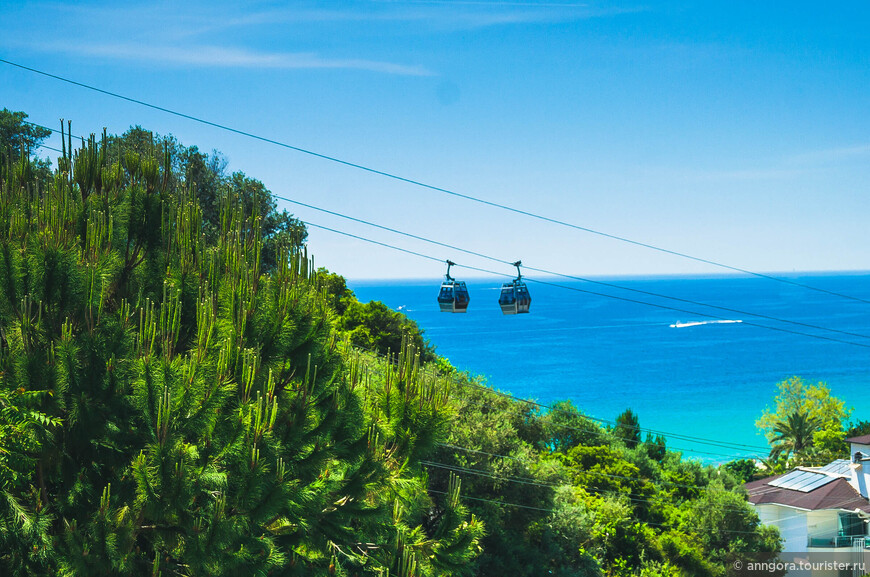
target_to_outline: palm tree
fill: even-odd
[[[780,474],[784,472],[786,464],[780,457],[779,455],[773,455],[773,450],[768,457],[756,457],[757,462],[765,472],[763,476],[767,476]]]
[[[802,411],[796,411],[789,414],[786,419],[775,422],[772,431],[770,458],[777,460],[783,455],[788,458],[790,454],[797,455],[812,447],[814,433],[822,429],[822,424],[819,420]]]

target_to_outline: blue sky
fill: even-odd
[[[758,271],[867,270],[870,205],[870,4],[852,1],[826,11],[818,3],[461,1],[257,2],[60,3],[7,1],[0,4],[0,57],[12,61],[280,141],[459,192],[700,257]],[[274,193],[503,259],[580,276],[722,272],[713,267],[522,217],[282,149],[0,64],[0,107],[26,111],[34,122],[57,127],[59,117],[73,120],[74,133],[122,132],[133,123],[225,155],[231,168],[262,180]],[[312,228],[309,243],[318,263],[351,278],[436,277],[444,272],[439,264]],[[293,206],[287,208],[305,220],[457,262],[512,273],[507,267]],[[479,276],[458,268],[455,276]]]

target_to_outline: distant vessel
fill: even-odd
[[[707,321],[699,321],[687,322],[677,321],[676,323],[669,325],[672,328],[681,328],[704,325],[711,324],[727,324],[742,323],[742,320],[709,320]]]

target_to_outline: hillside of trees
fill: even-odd
[[[34,154],[47,133],[29,131],[25,114],[0,112],[0,437],[0,574],[17,576],[178,575],[496,576],[716,576],[729,574],[732,558],[739,553],[780,550],[779,534],[761,525],[742,493],[739,469],[703,465],[669,449],[666,438],[643,436],[637,415],[626,410],[612,427],[603,427],[566,401],[546,412],[501,394],[437,356],[416,323],[380,303],[359,303],[339,274],[315,268],[309,258],[304,224],[278,207],[264,184],[240,172],[227,174],[224,157],[134,127],[122,135],[103,135],[75,143],[68,135],[55,166]]]

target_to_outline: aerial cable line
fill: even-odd
[[[508,506],[550,513],[556,513],[557,511],[552,509],[548,509],[509,502],[497,501],[495,500],[482,498],[465,495],[460,494],[460,498],[470,500],[482,502],[486,502],[504,506]],[[448,492],[432,489],[427,489],[427,492],[444,495],[448,495]]]
[[[452,445],[448,443],[436,443],[439,447],[443,447],[447,449],[452,449],[469,453],[473,453],[490,457],[494,457],[497,459],[509,459],[513,461],[519,461],[520,463],[527,464],[525,459],[518,457],[513,457],[509,455],[500,455],[497,453],[492,453],[475,449],[470,449],[467,447],[461,447],[458,445]],[[722,453],[710,453],[714,455],[719,455]],[[674,447],[666,447],[670,449]],[[602,433],[600,436],[604,436]]]
[[[511,477],[496,475],[483,470],[427,461],[420,461],[421,465],[448,470],[455,473],[464,473],[507,482],[534,485],[552,488],[564,486],[576,487],[569,483],[551,483],[535,481],[531,479]],[[709,485],[695,485],[675,483],[663,480],[657,481],[649,478],[633,477],[611,474],[596,471],[589,474],[624,480],[646,482],[660,488],[664,485],[681,488],[706,490],[711,489]],[[620,497],[625,497],[634,502],[654,503],[654,500],[643,498],[644,494],[631,491],[626,493],[613,489],[602,488],[592,485],[578,485],[577,487],[598,495],[615,494]],[[839,496],[825,496],[819,502],[824,503],[830,508],[835,508],[839,505],[849,502],[851,498],[844,499]],[[803,517],[801,513],[778,519],[782,521]],[[742,507],[723,506],[723,510],[744,511]],[[729,490],[722,488],[724,492],[730,493]]]
[[[668,444],[667,448],[676,452],[687,453],[695,453],[720,457],[726,457],[733,460],[738,459],[749,458],[746,451],[742,453],[725,453],[687,448]],[[603,438],[608,437],[607,433],[602,432],[591,429],[585,429],[577,427],[569,427],[565,425],[554,425],[555,428],[576,430],[585,432],[592,436]],[[436,443],[440,446],[461,450],[465,450],[473,453],[478,452],[484,454],[488,453],[442,443]],[[492,455],[492,456],[511,459],[517,458],[500,455]]]
[[[509,477],[496,475],[483,470],[470,468],[424,460],[420,460],[419,463],[424,466],[434,467],[455,472],[462,472],[504,481],[535,486],[555,488],[560,486],[560,484],[539,481],[529,478]]]
[[[639,432],[653,433],[664,436],[669,439],[675,439],[727,449],[738,450],[769,451],[771,447],[764,447],[705,438],[685,435],[643,427],[636,427]],[[520,398],[505,392],[495,390],[480,384],[469,382],[467,386],[478,388],[515,401],[530,404],[541,409],[552,411],[560,410],[555,407],[534,401]],[[591,416],[583,414],[582,417],[589,420],[615,426],[616,421]],[[562,425],[558,426],[562,428],[582,432],[592,432],[592,429]],[[462,386],[462,381],[453,381]]]
[[[526,277],[526,281],[535,283],[617,300],[637,304],[720,320],[730,320],[728,318],[708,313],[704,313],[630,298],[573,287]],[[445,260],[371,239],[302,220],[303,224],[356,239],[442,263]],[[742,321],[743,325],[766,329],[794,335],[804,336],[812,338],[870,349],[870,344],[860,343],[804,332],[746,321]],[[468,265],[453,264],[471,270],[499,276],[512,276],[507,274]]]
[[[504,481],[554,488],[559,487],[568,483],[553,483],[527,478],[498,475],[484,470],[424,460],[420,460],[419,463],[425,466],[429,466],[455,472],[462,472]],[[708,486],[675,483],[663,480],[656,480],[645,477],[636,477],[606,473],[598,471],[583,471],[591,475],[595,475],[615,479],[646,482],[659,487],[665,486],[694,489],[706,489]]]
[[[557,487],[562,485],[526,477],[502,476],[484,470],[423,459],[419,461],[422,465],[483,476],[493,479],[525,484],[549,487]],[[644,477],[620,475],[596,471],[590,473],[601,476],[616,479],[635,481],[642,481],[659,486],[663,485],[691,489],[707,489],[708,486],[678,483],[662,479],[660,480]],[[450,449],[460,450],[502,459],[508,459],[523,462],[521,458],[478,450],[445,443],[437,443],[437,445]],[[456,384],[472,386],[482,388],[487,391],[506,396],[518,401],[522,400],[480,385],[455,380]],[[565,425],[558,425],[562,428],[592,432],[602,435],[604,434],[599,432]],[[594,419],[583,414],[584,418]],[[383,358],[387,355],[376,355]],[[639,427],[638,430],[646,430]]]
[[[553,488],[557,488],[565,485],[574,486],[569,483],[555,483],[537,480],[530,478],[499,475],[485,470],[425,460],[418,461],[424,466],[437,468],[457,473],[465,473],[513,483],[523,484]],[[709,485],[684,484],[638,476],[637,477],[605,473],[600,471],[584,471],[590,475],[622,480],[644,482],[660,488],[671,487],[705,490],[709,489]],[[591,489],[601,493],[615,491],[591,485],[579,485],[578,487],[585,489]],[[643,496],[643,494],[629,491],[627,495]],[[647,499],[631,499],[646,502],[653,502]],[[732,510],[736,509],[726,507]]]
[[[469,496],[460,494],[460,498],[464,499],[490,503],[502,506],[509,506],[533,510],[550,513],[558,513],[553,509],[548,509],[495,500]],[[667,528],[674,528],[674,526],[669,524],[646,521],[636,519],[633,521],[646,526],[653,526]],[[723,533],[742,534],[750,534],[755,535],[756,533],[752,531],[746,531],[723,529],[718,530]],[[447,496],[448,492],[432,489],[427,489],[428,492]],[[792,517],[788,517],[784,519],[796,518],[799,515]],[[760,526],[767,526],[762,523],[759,523]]]
[[[554,488],[565,486],[574,486],[570,482],[562,483],[554,483],[539,481],[533,479],[499,475],[484,470],[442,463],[421,460],[420,464],[457,473],[464,473],[507,482]],[[585,471],[591,475],[615,479],[648,483],[661,489],[668,487],[673,487],[689,489],[709,490],[711,486],[707,485],[681,484],[664,480],[657,480],[646,477],[634,477],[622,475],[610,474],[598,471]],[[620,496],[625,496],[633,501],[650,503],[655,501],[643,498],[645,494],[632,491],[626,493],[613,489],[599,487],[591,484],[575,486],[587,490],[591,490],[596,493],[602,495],[609,493],[615,493]],[[819,502],[834,502],[838,504],[849,501],[839,496],[826,496]],[[725,510],[741,511],[745,509],[726,506]],[[723,487],[722,491],[730,493],[731,492]],[[795,518],[802,515],[797,515],[789,518]],[[628,489],[631,487],[622,487]]]
[[[585,472],[591,475],[597,475],[616,479],[631,480],[647,481],[653,484],[657,484],[685,488],[704,489],[708,487],[704,485],[683,484],[665,480],[657,480],[647,477],[635,477],[606,473],[599,471],[586,470]],[[498,458],[520,460],[515,457],[505,456],[466,448],[457,446],[452,446],[454,448],[475,453],[478,453]],[[452,465],[435,462],[430,462],[434,466],[444,465],[446,467],[463,468],[458,465]],[[489,476],[489,473],[480,469],[468,468],[469,471],[485,473]],[[520,479],[532,481],[533,479],[518,478]],[[511,478],[503,478],[507,480]]]
[[[602,489],[597,487],[584,486],[580,487],[589,493],[594,495],[605,496],[609,494],[614,494],[619,498],[623,497],[634,503],[657,503],[654,500],[635,497],[631,497],[637,493],[622,493],[615,491]],[[536,507],[509,502],[464,495],[459,496],[463,498],[506,506],[510,506],[552,513],[557,513],[557,510]],[[636,518],[635,521],[644,525],[662,527],[672,527],[668,524],[645,521]],[[744,531],[738,530],[720,529],[720,532],[738,534],[755,534],[755,531]],[[784,521],[805,517],[801,514],[790,515],[779,520]],[[746,509],[742,507],[733,507],[725,506],[721,508],[730,511],[745,511]],[[429,488],[427,491],[431,493],[442,494],[448,494],[445,492]],[[838,500],[831,508],[835,508],[839,505],[844,504],[849,501]],[[497,477],[492,478],[504,480],[509,481],[511,480]],[[759,522],[759,526],[767,526],[765,523]],[[751,506],[748,502],[746,506]]]
[[[432,256],[399,247],[350,233],[316,224],[310,221],[300,220],[305,225],[324,230],[384,247],[414,255],[441,263],[445,262],[444,259],[440,259]],[[623,301],[646,305],[669,310],[713,318],[721,318],[714,315],[681,309],[653,303],[649,303],[612,295],[568,287],[552,283],[548,283],[526,278],[531,282],[537,282],[541,284],[547,284],[558,287],[594,295],[601,296]],[[497,276],[513,276],[487,269],[461,264],[453,263],[454,266],[459,266],[471,270]]]
[[[729,449],[743,452],[737,453],[732,452],[726,453],[693,449],[667,444],[667,448],[675,452],[688,453],[696,453],[720,457],[725,457],[731,460],[737,459],[750,458],[746,455],[749,451],[732,447],[721,447],[724,449]],[[608,433],[588,428],[576,427],[565,425],[552,425],[554,428],[582,432],[586,433],[591,436],[608,439]],[[467,450],[471,452],[479,452],[462,447],[454,446],[453,448],[460,450]],[[438,445],[450,448],[449,444],[438,443]],[[506,458],[514,458],[501,455],[493,455],[491,456]],[[585,415],[583,416],[590,420],[597,420]],[[664,436],[667,441],[668,436],[662,433],[657,433]],[[767,447],[764,451],[770,451]],[[489,453],[481,452],[484,455]],[[713,445],[718,447],[720,445]],[[677,437],[671,437],[672,439]]]
[[[54,151],[58,153],[63,153],[63,151],[59,149],[58,149],[44,144],[41,144],[37,145],[37,148],[42,148]]]
[[[589,494],[603,497],[614,495],[618,498],[624,498],[634,503],[658,503],[658,501],[637,497],[637,493],[625,493],[593,486],[580,486]],[[555,513],[557,510],[541,509],[504,501],[497,501],[490,499],[467,497],[471,499],[505,505],[533,509]],[[800,513],[783,517],[777,520],[780,523],[794,519],[805,518],[805,514]],[[670,527],[670,525],[636,519],[636,522],[646,525],[662,527]],[[849,500],[840,499],[826,506],[835,509],[849,502]],[[746,507],[738,507],[722,506],[721,509],[727,511],[746,512]],[[753,534],[751,531],[729,530],[723,528],[722,532],[728,533]],[[427,488],[428,492],[447,494],[443,492]],[[759,521],[759,526],[769,526],[763,522]],[[683,502],[691,503],[693,499],[687,499]],[[747,506],[753,506],[747,500]],[[821,503],[826,500],[822,498]]]
[[[0,58],[0,62],[37,74],[182,118],[321,159],[427,189],[546,222],[592,234],[717,267],[847,299],[870,304],[869,300],[746,269],[656,246],[651,244],[604,232],[547,216],[450,190],[346,160],[289,144],[167,108],[50,73]]]
[[[484,470],[422,460],[419,463],[425,466],[448,470],[455,473],[464,473],[508,482],[553,488],[557,488],[565,485],[574,486],[569,483],[554,483],[539,481],[532,479],[498,475]],[[628,476],[604,473],[599,471],[585,471],[591,475],[623,480],[644,482],[662,488],[666,486],[682,488],[707,490],[710,486],[674,483],[662,480],[658,481],[650,478]],[[590,485],[579,485],[578,487],[585,489],[591,489],[603,493],[616,491],[609,489],[604,489]],[[621,493],[621,495],[631,495],[642,496],[642,494],[629,491],[628,493]],[[652,502],[646,499],[631,499],[639,501]]]
[[[634,428],[639,432],[655,433],[671,440],[676,439],[689,442],[713,446],[734,451],[740,451],[740,453],[725,453],[686,448],[668,444],[667,448],[681,452],[698,453],[733,459],[740,459],[747,458],[747,452],[757,453],[759,451],[769,452],[770,448],[766,447],[755,446],[690,436],[642,427]],[[473,387],[508,398],[516,402],[527,403],[551,412],[562,412],[562,410],[550,405],[543,404],[533,401],[521,399],[483,385],[451,379],[454,384],[465,387]],[[601,438],[608,438],[607,433],[591,427],[579,427],[566,424],[555,424],[551,426],[559,429],[584,433]],[[436,443],[440,446],[487,455],[495,457],[518,460],[518,458],[490,453],[444,443]],[[598,418],[582,413],[582,419],[616,426],[616,421]]]
[[[770,447],[756,446],[685,435],[643,427],[636,427],[637,432],[653,433],[663,436],[667,439],[674,440],[674,439],[736,451],[741,451],[741,454],[711,452],[685,448],[669,445],[669,448],[684,451],[695,452],[734,458],[745,458],[745,453],[762,451],[769,452]],[[513,395],[476,383],[453,380],[454,383],[460,386],[475,388],[504,397],[516,402],[528,404],[552,412],[564,412],[556,407],[530,400],[522,399]],[[600,437],[605,437],[606,433],[587,427],[578,427],[566,424],[553,425],[560,429],[585,433]],[[592,421],[615,426],[616,422],[612,420],[598,418],[581,413],[582,418]],[[515,458],[506,456],[467,449],[473,452],[478,452],[492,456],[506,458]],[[466,450],[464,448],[441,443],[442,446]]]
[[[728,307],[710,304],[689,299],[671,296],[578,276],[522,265],[525,269],[545,274],[631,292],[654,297],[676,301],[742,315],[746,315],[773,321],[856,337],[870,339],[870,335],[829,328],[807,323],[775,317],[761,313],[754,313]],[[507,265],[514,265],[511,262],[484,254],[395,229],[295,200],[273,193],[274,198],[366,225],[420,241],[454,250]]]

